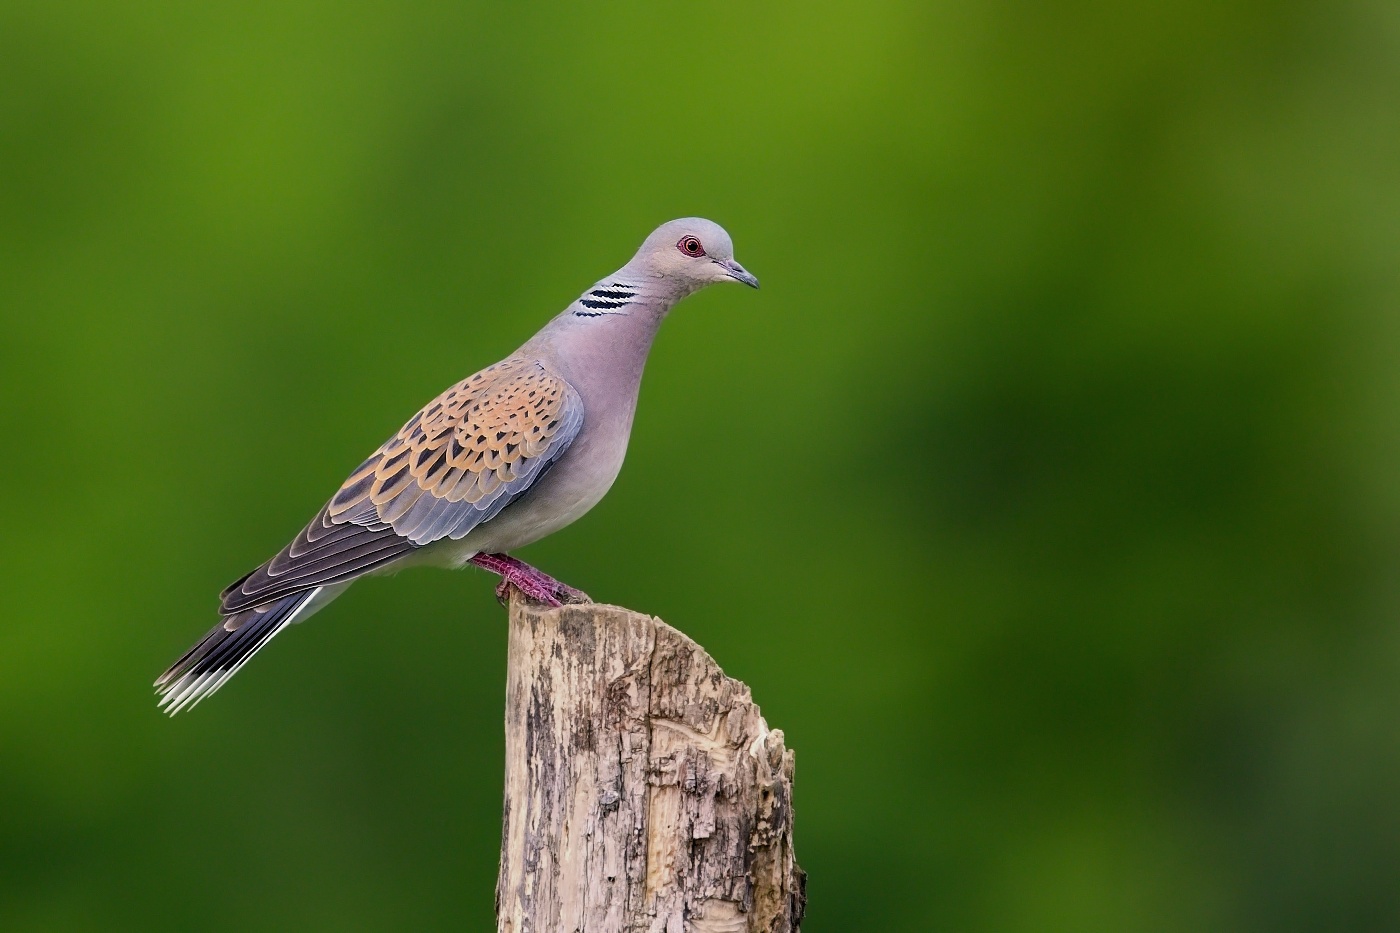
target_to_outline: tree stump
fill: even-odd
[[[727,677],[699,645],[658,619],[617,607],[589,604],[551,609],[528,603],[512,592],[506,710],[506,765],[501,864],[496,899],[498,930],[507,933],[796,933],[805,908],[804,875],[795,862],[792,841],[792,787],[794,760],[781,731],[768,729],[745,684]]]

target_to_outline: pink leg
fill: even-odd
[[[513,586],[529,599],[557,607],[566,602],[592,602],[586,594],[551,577],[524,562],[505,554],[477,554],[469,560],[484,569],[500,575],[502,579],[496,590],[497,597],[504,604],[508,603],[509,588]]]

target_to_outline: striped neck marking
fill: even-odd
[[[617,282],[595,286],[578,299],[579,308],[574,311],[574,316],[587,317],[596,317],[609,314],[628,313],[621,310],[637,297],[637,290],[632,286]]]

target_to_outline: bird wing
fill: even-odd
[[[511,357],[450,387],[412,418],[349,476],[332,499],[292,542],[268,562],[225,589],[221,597],[224,615],[240,612],[299,591],[356,577],[441,538],[460,539],[525,493],[564,452],[580,432],[584,417],[582,401],[571,385],[536,361]]]

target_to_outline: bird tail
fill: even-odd
[[[344,587],[318,587],[290,595],[266,604],[227,616],[158,678],[154,684],[160,697],[159,705],[169,716],[193,706],[215,692],[280,631],[290,624],[303,620],[340,591]]]

